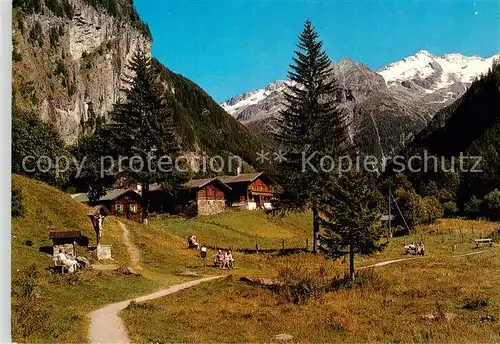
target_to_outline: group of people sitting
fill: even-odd
[[[410,245],[406,245],[404,246],[406,255],[407,254],[420,255],[425,255],[425,248],[423,242],[420,242],[420,244],[415,244],[413,241]]]
[[[214,260],[214,264],[222,269],[234,269],[234,259],[231,250],[229,250],[224,253],[223,254],[222,250],[218,250],[217,254],[213,256]]]
[[[55,265],[59,261],[61,264],[63,269],[67,269],[68,272],[71,273],[75,272],[80,266],[80,265],[76,259],[75,259],[71,253],[66,253],[64,249],[61,249],[58,255],[53,258]]]

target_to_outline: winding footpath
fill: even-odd
[[[126,300],[118,303],[110,304],[91,313],[91,319],[89,335],[89,339],[90,343],[100,343],[104,344],[117,343],[130,343],[127,332],[122,319],[119,317],[118,313],[129,305],[132,300]],[[133,300],[138,303],[162,297],[179,291],[199,284],[208,281],[223,277],[221,276],[217,276],[213,277],[203,278],[172,286],[166,289],[147,295],[139,297]]]
[[[106,344],[117,343],[130,343],[126,329],[122,319],[119,317],[118,313],[129,305],[132,300],[138,303],[162,297],[193,286],[222,277],[223,276],[214,276],[195,280],[172,286],[166,289],[136,298],[107,305],[91,313],[90,316],[89,343],[96,343]],[[123,240],[124,244],[127,248],[131,261],[133,267],[137,269],[143,269],[140,265],[140,252],[130,239],[130,233],[126,225],[119,221],[119,224],[123,232]]]
[[[224,277],[222,276],[211,277],[203,278],[172,286],[166,289],[150,294],[133,299],[119,302],[107,305],[91,313],[91,319],[89,333],[89,343],[96,343],[107,344],[116,343],[130,343],[130,341],[123,320],[119,317],[118,313],[129,305],[132,300],[138,303],[162,297],[199,284],[205,282]],[[140,262],[140,253],[130,239],[129,231],[124,223],[119,222],[123,232],[124,243],[128,250],[132,264],[136,268],[141,269]],[[389,260],[358,268],[359,270],[374,267],[379,267],[400,262],[418,259],[422,259],[425,257],[414,257],[408,258]],[[455,258],[479,254],[485,252],[484,250],[470,253],[452,256],[450,257]]]

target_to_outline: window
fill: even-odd
[[[130,204],[129,207],[130,212],[132,213],[136,213],[137,211],[137,205],[135,204]]]
[[[115,208],[116,213],[122,213],[123,211],[123,204],[117,204],[116,203]]]

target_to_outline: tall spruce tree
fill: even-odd
[[[331,72],[331,62],[322,46],[322,42],[310,21],[306,20],[303,31],[299,37],[299,41],[288,76],[291,82],[285,93],[285,101],[286,109],[280,113],[277,120],[278,128],[276,132],[276,139],[287,153],[286,160],[280,163],[278,167],[280,177],[279,200],[283,212],[306,209],[311,209],[313,214],[313,251],[317,253],[320,224],[318,209],[325,197],[324,183],[331,177],[330,165],[321,167],[321,159],[326,155],[332,158],[329,162],[334,160],[346,152],[348,144],[347,122],[344,113],[338,109],[335,98],[335,94],[338,88]]]
[[[384,235],[384,231],[379,222],[380,216],[378,204],[379,199],[375,185],[370,180],[366,174],[361,174],[353,170],[344,174],[333,182],[325,186],[329,195],[320,208],[322,215],[321,224],[324,229],[321,240],[328,249],[328,255],[335,259],[348,254],[350,262],[350,277],[354,282],[355,276],[354,254],[368,254],[382,250],[387,243],[380,243],[380,239]]]
[[[174,191],[187,179],[187,175],[176,169],[173,163],[180,153],[179,141],[173,126],[173,113],[166,103],[163,96],[163,87],[157,80],[157,76],[151,63],[151,59],[144,52],[139,51],[132,58],[128,67],[132,72],[134,76],[125,76],[124,80],[129,86],[125,91],[126,99],[124,103],[115,104],[112,114],[114,139],[118,150],[113,154],[129,157],[128,163],[124,164],[120,172],[130,179],[142,185],[143,210],[142,215],[143,222],[147,222],[149,206],[149,188],[151,184],[156,183],[161,184],[166,191]]]

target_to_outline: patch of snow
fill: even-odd
[[[467,56],[457,53],[446,54],[441,56],[436,56],[424,50],[422,50],[413,55],[405,58],[400,61],[394,62],[379,70],[378,73],[383,76],[386,81],[389,84],[417,78],[424,79],[439,71],[439,66],[442,71],[441,76],[429,91],[432,92],[449,86],[456,82],[467,84],[472,83],[475,78],[488,71],[491,66],[495,58],[500,58],[500,53],[488,58],[484,58],[477,56]]]
[[[284,90],[286,86],[291,84],[291,81],[281,80],[277,80],[272,82],[264,88],[254,90],[234,97],[220,104],[223,109],[231,115],[234,116],[238,111],[243,109],[251,105],[257,104],[266,98],[274,92],[280,92]]]

